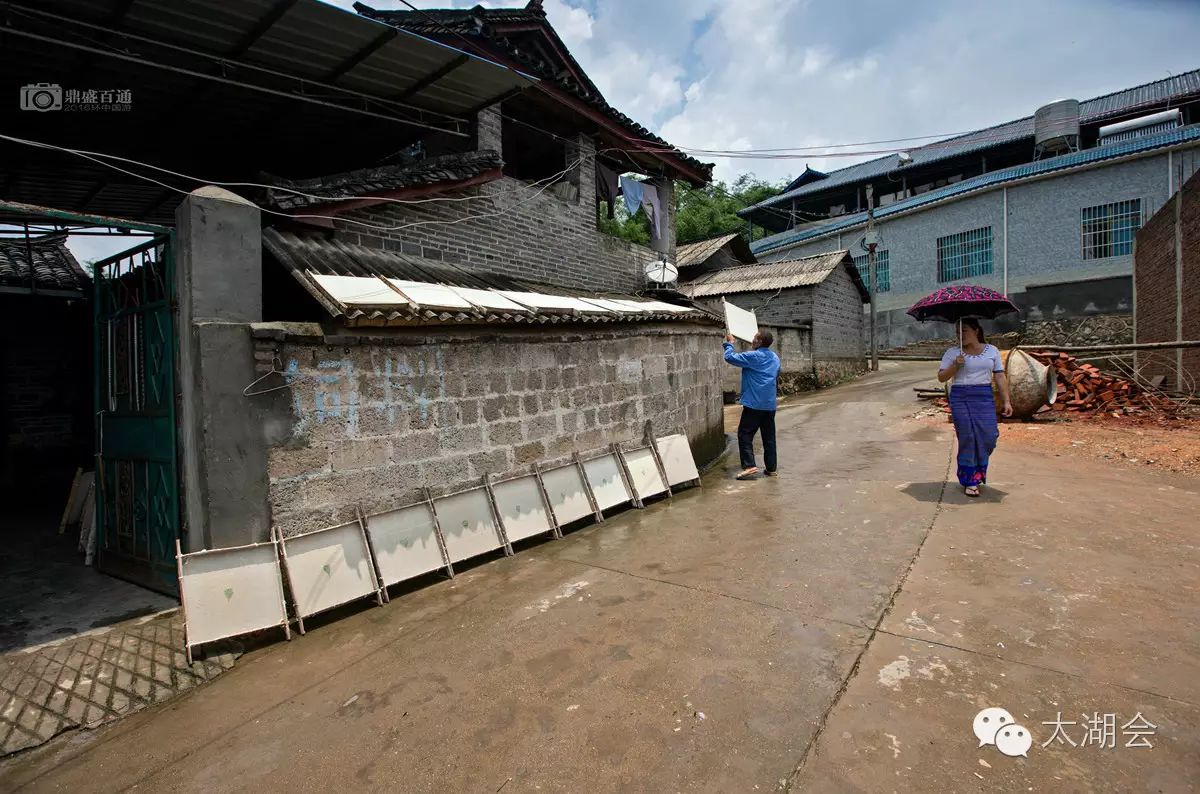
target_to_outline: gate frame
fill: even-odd
[[[174,539],[181,539],[184,528],[181,493],[183,484],[181,468],[178,416],[178,374],[179,353],[178,304],[174,271],[178,248],[175,230],[166,226],[106,216],[72,212],[0,199],[0,217],[9,216],[31,220],[41,219],[67,227],[68,235],[71,227],[102,227],[122,229],[151,235],[151,239],[137,243],[114,255],[98,261],[91,266],[93,313],[93,413],[95,424],[93,431],[93,451],[97,481],[95,508],[97,555],[97,569],[108,575],[127,579],[177,597],[177,580],[172,574],[175,565],[173,556],[164,559],[168,574],[167,578],[155,577],[153,562],[145,572],[146,576],[140,577],[137,570],[110,570],[104,563],[103,545],[108,528],[106,524],[106,499],[101,480],[103,448],[103,415],[109,411],[101,408],[101,337],[99,325],[100,311],[101,270],[114,262],[161,244],[165,245],[163,280],[169,336],[168,342],[170,393],[164,399],[167,410],[167,422],[171,429],[169,444],[175,495],[173,509]]]

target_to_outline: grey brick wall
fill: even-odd
[[[552,462],[640,437],[648,419],[660,434],[679,426],[687,431],[698,463],[713,458],[724,447],[720,371],[720,336],[713,327],[667,324],[608,327],[604,329],[477,333],[419,331],[344,347],[304,342],[258,342],[256,357],[264,373],[276,354],[294,378],[289,401],[281,400],[279,422],[292,431],[268,452],[272,521],[288,534],[324,526],[351,518],[356,504],[369,513],[416,501],[424,485],[438,494],[476,484],[484,474],[505,475],[528,471],[533,461]]]
[[[861,359],[864,354],[865,324],[861,295],[846,269],[839,266],[820,284],[813,289],[813,339],[815,359]]]
[[[936,278],[936,238],[991,225],[993,232],[993,273],[970,281],[1002,291],[1005,249],[1008,245],[1008,293],[1017,300],[1027,284],[1075,279],[1132,275],[1132,256],[1083,260],[1079,212],[1081,208],[1140,197],[1145,222],[1167,201],[1169,177],[1176,187],[1200,165],[1199,148],[1168,155],[1160,154],[1007,187],[1008,230],[1004,236],[1004,190],[997,189],[878,223],[882,246],[889,251],[892,289],[880,295],[877,303],[881,313],[880,346],[886,349],[918,339],[944,335],[945,329],[932,324],[921,327],[902,314],[909,305],[940,286]],[[763,262],[795,258],[846,248],[856,252],[864,230],[858,228],[793,247],[759,254]]]
[[[336,226],[340,239],[455,263],[470,268],[496,271],[542,283],[596,291],[633,292],[644,286],[644,265],[660,256],[649,248],[632,244],[599,232],[596,218],[595,147],[591,139],[582,135],[567,159],[586,158],[573,176],[579,195],[571,201],[508,176],[455,195],[477,197],[463,202],[440,201],[406,205],[382,204],[346,213]],[[479,145],[499,149],[499,118],[488,112],[480,114]],[[673,185],[670,180],[656,180],[665,206],[669,208],[670,259],[674,258]],[[368,228],[360,223],[391,228],[386,230]]]

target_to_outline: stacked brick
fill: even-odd
[[[1030,355],[1047,365],[1055,368],[1058,378],[1058,394],[1052,409],[1061,412],[1136,414],[1152,412],[1175,412],[1176,404],[1168,398],[1147,391],[1134,382],[1104,373],[1092,364],[1082,363],[1067,353],[1044,353],[1031,351]]]

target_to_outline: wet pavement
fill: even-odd
[[[926,379],[925,365],[886,364],[882,373],[793,401],[779,413],[781,477],[737,483],[734,459],[705,477],[704,486],[466,571],[452,581],[429,579],[381,608],[359,607],[312,625],[308,635],[252,653],[213,683],[96,731],[78,732],[0,764],[0,790],[179,790],[328,789],[495,791],[703,790],[936,791],[1188,791],[1200,784],[1200,558],[1195,517],[1200,501],[1196,482],[1005,447],[1002,435],[984,498],[971,501],[945,482],[952,460],[952,429],[913,420],[912,384]],[[1006,708],[1033,736],[1028,757],[1009,757],[975,739],[971,720],[988,705]],[[1070,742],[1050,739],[1056,719]],[[1091,743],[1084,720],[1097,717]]]

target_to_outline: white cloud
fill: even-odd
[[[817,146],[971,130],[1028,115],[1044,102],[1066,96],[1083,99],[1200,66],[1194,50],[1177,43],[1200,40],[1200,3],[1171,0],[1057,0],[1013,0],[1009,3],[971,4],[942,0],[913,4],[874,0],[846,3],[764,0],[544,0],[548,18],[610,103],[676,145],[724,149]],[[833,157],[760,160],[718,159],[717,177],[728,180],[747,170],[775,180],[801,171],[806,163],[823,170],[846,166],[855,160]],[[422,7],[472,7],[477,0],[419,0]],[[524,0],[488,0],[485,6],[524,6]],[[402,7],[394,0],[378,0],[378,8]]]

